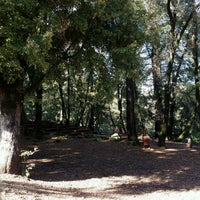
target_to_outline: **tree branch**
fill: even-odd
[[[172,12],[171,5],[171,0],[168,0],[167,3],[167,11],[170,19],[171,29],[172,33],[175,29],[176,17],[175,13]]]
[[[39,87],[43,80],[46,74],[42,74],[37,80],[38,81],[36,81],[30,85],[30,86],[25,89],[25,95],[29,94],[34,91]]]
[[[198,3],[193,9],[190,14],[188,18],[182,28],[180,32],[177,37],[176,44],[176,48],[178,46],[183,35],[185,31],[193,17],[193,16],[196,11],[196,8],[197,10],[200,6],[200,3]]]

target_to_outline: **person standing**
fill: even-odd
[[[150,136],[148,135],[147,134],[145,129],[143,129],[142,136],[143,148],[150,148],[151,140]]]

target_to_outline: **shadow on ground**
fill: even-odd
[[[31,179],[49,182],[76,181],[86,180],[94,178],[114,177],[118,177],[118,182],[113,186],[109,188],[110,192],[118,193],[124,195],[129,195],[147,193],[161,190],[164,191],[183,191],[194,189],[200,189],[200,155],[199,147],[195,147],[191,149],[186,148],[184,144],[171,143],[167,143],[167,149],[158,149],[155,144],[149,149],[145,150],[131,145],[126,142],[120,142],[120,143],[105,141],[98,142],[91,139],[70,139],[68,140],[60,140],[59,142],[54,140],[49,140],[38,144],[39,151],[32,156],[27,161],[27,163],[35,163],[35,167],[31,172]],[[73,193],[75,189],[70,188],[65,190],[66,194]],[[120,182],[120,177],[127,177],[127,181]],[[36,190],[39,192],[43,189],[39,185]],[[87,193],[83,194],[79,190],[80,196],[87,196]],[[51,192],[60,193],[59,189]]]

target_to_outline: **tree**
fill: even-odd
[[[55,68],[65,60],[70,59],[71,69],[75,67],[76,59],[81,61],[83,55],[87,55],[86,64],[91,56],[103,55],[106,62],[106,57],[114,51],[116,46],[118,51],[125,50],[124,55],[130,50],[137,51],[137,45],[135,41],[141,39],[142,28],[143,24],[139,23],[142,12],[136,3],[129,0],[118,1],[114,0],[108,1],[78,1],[62,2],[58,0],[44,1],[40,1],[20,0],[20,2],[10,0],[8,1],[1,1],[0,20],[0,98],[0,148],[1,154],[0,173],[17,173],[20,169],[18,165],[19,152],[18,139],[20,131],[20,117],[24,99],[25,96],[38,89],[47,74],[52,74]],[[94,66],[102,81],[105,81],[105,74],[104,65],[98,65],[92,63],[92,65],[86,65],[89,70]],[[104,105],[105,101],[102,97],[100,105],[99,102],[99,93],[93,99],[90,111],[91,117],[94,113],[94,108]],[[101,89],[105,92],[108,88],[106,84],[102,85],[98,83],[98,79],[93,75],[93,81],[96,80],[95,91]],[[60,34],[62,47],[58,50],[58,46],[54,45],[56,34]],[[58,62],[54,66],[53,58]],[[52,58],[52,50],[56,56]],[[78,67],[74,72],[78,72]],[[90,54],[90,52],[99,52],[95,53]],[[79,63],[82,65],[85,61]],[[98,104],[95,102],[98,98]],[[128,54],[129,59],[131,54]]]
[[[166,127],[165,132],[163,137],[172,135],[171,131],[172,129],[172,125],[174,124],[171,124],[173,118],[173,114],[170,115],[170,109],[171,111],[173,104],[173,100],[169,97],[172,93],[173,84],[172,86],[170,85],[174,83],[171,80],[173,69],[174,64],[178,46],[180,45],[180,42],[186,30],[191,22],[196,10],[196,6],[194,4],[190,9],[190,6],[189,6],[186,17],[183,20],[183,25],[181,26],[178,24],[176,7],[179,7],[175,3],[170,0],[168,0],[167,3],[167,12],[169,17],[170,27],[170,58],[167,66],[166,77],[165,87],[164,102],[164,122],[165,123],[162,125]],[[165,144],[161,142],[160,146]]]
[[[190,30],[192,34],[192,40],[191,38],[192,48],[192,53],[194,72],[195,91],[195,94],[196,104],[194,108],[194,110],[191,114],[185,125],[185,127],[182,131],[178,138],[178,140],[181,140],[187,137],[191,137],[191,133],[190,135],[191,128],[195,120],[197,113],[199,117],[200,115],[200,98],[199,81],[198,58],[198,22],[198,17],[196,9],[194,11],[193,21],[192,19],[192,25]],[[191,3],[195,8],[195,1],[192,1]]]
[[[165,137],[173,139],[181,125],[179,113],[182,113],[183,105],[179,103],[180,93],[182,97],[180,89],[183,82],[186,86],[190,86],[189,81],[194,81],[191,79],[192,59],[190,55],[192,54],[191,45],[191,32],[192,21],[195,16],[195,11],[199,6],[198,2],[184,1],[152,1],[144,1],[147,11],[149,22],[146,32],[148,39],[145,46],[147,51],[144,53],[150,57],[143,61],[147,66],[151,62],[153,80],[152,84],[154,87],[154,98],[152,102],[155,106],[155,110],[153,109],[155,124],[155,134],[159,136],[158,146],[165,146]],[[185,107],[184,112],[186,109],[187,105],[192,102],[184,102]],[[187,66],[189,62],[191,66]],[[146,70],[149,70],[148,66]]]
[[[163,98],[164,100],[163,91],[163,87],[164,79],[163,81],[164,74],[163,76],[162,61],[164,60],[163,55],[163,50],[165,50],[166,44],[167,42],[165,38],[166,31],[165,22],[166,24],[165,5],[163,1],[157,1],[151,0],[153,1],[146,1],[144,2],[148,17],[149,21],[146,31],[147,39],[145,46],[144,56],[143,57],[143,61],[145,65],[151,65],[153,91],[152,96],[153,94],[153,99],[149,99],[152,101],[152,105],[154,105],[154,109],[151,110],[154,114],[153,119],[155,138],[161,138],[162,132],[162,124],[164,120],[164,111]],[[148,71],[145,74],[149,75]],[[150,68],[147,66],[147,70]]]
[[[127,129],[128,139],[131,140],[136,141],[134,142],[138,143],[138,139],[136,129],[136,124],[135,107],[135,84],[132,78],[126,78],[126,92],[127,98],[126,96],[127,106],[126,110],[127,116],[127,120],[126,118],[127,124]]]
[[[155,132],[159,137],[158,146],[165,146],[165,136],[172,140],[172,132],[173,134],[175,120],[174,119],[177,108],[176,99],[176,94],[175,90],[177,87],[181,71],[183,71],[184,65],[184,58],[188,49],[188,31],[194,15],[195,11],[198,6],[190,3],[175,1],[168,0],[167,3],[155,1],[147,2],[147,7],[150,5],[150,8],[148,13],[154,23],[154,21],[159,21],[159,26],[155,27],[152,23],[148,30],[149,36],[154,35],[154,40],[149,39],[150,43],[147,47],[152,61],[152,69],[154,86],[155,108]],[[163,12],[165,12],[164,8],[166,8],[168,19],[165,14],[161,17]],[[155,12],[153,12],[155,7],[157,8]]]
[[[1,153],[0,164],[0,173],[18,173],[20,169],[19,164],[19,152],[18,139],[20,132],[20,117],[25,93],[33,89],[36,83],[30,85],[26,88],[23,87],[24,81],[29,71],[32,67],[38,68],[41,72],[45,72],[48,66],[45,60],[46,53],[50,47],[52,33],[50,29],[50,25],[47,26],[49,18],[48,16],[48,8],[45,1],[41,3],[38,1],[35,2],[31,1],[21,1],[21,3],[14,1],[1,1],[0,22],[1,29],[0,32],[0,78],[0,122],[0,149]],[[45,11],[44,5],[47,9]]]

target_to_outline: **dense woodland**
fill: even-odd
[[[41,125],[44,120],[68,126],[80,126],[87,127],[95,132],[110,133],[118,125],[121,134],[128,135],[128,139],[138,142],[138,136],[144,127],[152,137],[158,137],[158,146],[165,146],[165,139],[181,141],[191,136],[197,142],[200,137],[200,109],[199,56],[199,14],[200,2],[195,0],[70,0],[18,0],[0,0],[0,7],[0,127],[0,173],[18,173],[19,137],[27,134],[26,125],[33,121],[35,125],[35,134],[42,134]]]

